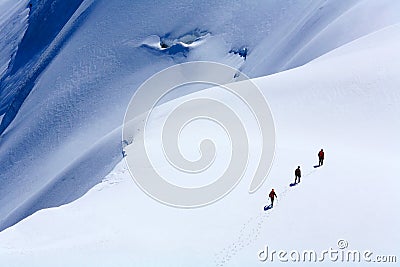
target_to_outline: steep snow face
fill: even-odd
[[[64,204],[80,197],[110,171],[121,158],[120,129],[125,109],[132,94],[143,81],[159,70],[176,63],[195,60],[212,60],[240,68],[251,77],[272,73],[303,64],[342,44],[400,20],[399,1],[383,1],[378,5],[371,1],[234,1],[161,1],[67,1],[49,1],[34,1],[27,33],[1,81],[1,112],[5,112],[1,120],[0,159],[0,229],[4,229],[40,209]],[[374,17],[374,23],[365,23],[375,11],[386,16]],[[51,22],[52,27],[41,28],[45,19]],[[354,26],[352,31],[342,31],[349,24]],[[246,51],[246,60],[240,55],[238,51]],[[35,36],[40,36],[36,43]]]
[[[286,18],[294,21],[286,27],[279,27],[280,33],[278,30],[279,38],[272,37],[277,32],[272,32],[261,42],[255,47],[248,61],[244,71],[255,77],[285,70],[303,65],[303,64],[351,41],[387,26],[399,23],[400,2],[387,0],[379,1],[368,0],[366,1],[325,1],[323,4],[315,2],[302,11],[301,16]]]
[[[400,25],[398,24],[374,33],[340,48],[299,68],[254,80],[265,94],[274,112],[277,134],[277,150],[275,164],[265,185],[260,192],[248,196],[248,181],[252,178],[247,174],[233,192],[217,203],[198,209],[177,209],[162,205],[147,196],[134,184],[123,161],[108,175],[82,198],[65,206],[40,211],[14,226],[0,233],[0,263],[7,266],[183,266],[258,266],[262,263],[258,259],[258,252],[267,245],[272,250],[314,250],[318,253],[330,248],[337,249],[337,239],[346,239],[351,250],[371,250],[375,255],[399,255],[400,234],[397,228],[400,222],[400,215],[396,210],[400,198],[398,192],[400,183],[396,175],[399,171],[400,101],[398,70],[400,66]],[[261,209],[267,202],[267,193],[274,187],[279,197],[275,207],[266,213]],[[295,187],[288,187],[293,180],[293,171],[299,164],[303,169],[302,183]],[[312,168],[317,162],[316,154],[323,147],[326,153],[325,165],[319,169]],[[200,97],[215,97],[216,90],[209,89],[190,95]],[[183,139],[183,151],[193,150],[194,145]],[[160,120],[170,114],[166,108],[160,115]],[[309,262],[295,262],[296,266],[310,266]],[[345,266],[359,266],[361,263],[345,262]],[[200,131],[202,125],[193,128],[193,134]],[[256,127],[250,127],[246,130],[255,133]],[[209,128],[211,137],[218,132]],[[327,259],[321,266],[331,265]],[[381,266],[377,263],[367,263],[372,266]]]
[[[15,51],[7,70],[0,81],[1,83],[0,113],[8,112],[5,117],[0,126],[0,133],[4,130],[12,120],[25,99],[33,87],[36,79],[55,55],[65,39],[60,37],[66,33],[67,29],[62,30],[66,23],[82,1],[83,0],[76,0],[67,2],[50,0],[42,1],[33,0],[29,2],[29,9],[25,9],[29,14],[29,24],[25,25],[24,32],[18,32],[14,33],[15,37],[21,43],[18,43],[18,50]],[[19,4],[27,8],[28,2]],[[18,16],[12,16],[15,21]]]
[[[27,19],[29,11],[27,7],[27,1],[19,0],[21,1],[6,0],[2,0],[0,3],[0,37],[1,35],[0,44],[0,80],[1,80],[7,69],[12,58],[15,54],[17,50],[19,44],[22,38],[27,27]],[[3,99],[4,95],[2,92],[0,99]]]

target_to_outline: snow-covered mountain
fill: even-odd
[[[193,266],[237,266],[262,264],[257,258],[258,251],[268,244],[276,249],[326,249],[335,245],[339,238],[347,239],[351,249],[369,249],[381,255],[400,255],[397,246],[400,236],[396,230],[400,217],[394,212],[399,200],[397,193],[400,184],[397,180],[400,144],[397,139],[400,133],[399,87],[400,3],[396,1],[221,1],[67,1],[31,1],[32,8],[26,1],[0,1],[1,55],[0,105],[1,109],[0,170],[0,227],[0,264],[7,266]],[[198,209],[181,210],[162,205],[147,196],[132,182],[121,153],[121,123],[130,98],[140,84],[154,73],[170,65],[195,60],[210,60],[236,67],[254,79],[268,100],[275,118],[277,142],[275,162],[265,185],[254,195],[247,194],[250,174],[226,197],[215,204]],[[271,186],[277,190],[279,203],[266,214],[262,209]],[[303,168],[303,182],[297,187],[289,188],[294,168],[300,164]],[[316,153],[323,147],[327,154],[325,167],[314,169]],[[211,96],[215,91],[208,89],[190,95]],[[181,91],[175,97],[187,94]]]

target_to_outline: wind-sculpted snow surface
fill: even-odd
[[[121,158],[121,126],[128,102],[138,86],[151,75],[173,64],[197,60],[209,60],[224,63],[238,68],[251,77],[269,74],[301,65],[343,44],[400,21],[399,1],[226,1],[127,1],[116,0],[84,1],[31,1],[33,5],[26,35],[17,37],[22,41],[0,83],[2,114],[0,148],[0,229],[4,229],[40,209],[65,204],[78,198],[102,179]],[[168,43],[179,44],[185,53],[169,53],[144,45],[155,36]],[[186,37],[198,30],[207,34],[189,42]],[[238,50],[247,48],[245,57],[229,52]],[[46,19],[51,20],[53,27],[38,27]],[[188,93],[182,90],[175,97]]]

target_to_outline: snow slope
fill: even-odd
[[[27,27],[27,18],[29,10],[27,8],[27,1],[22,1],[2,0],[0,3],[0,30],[1,28],[0,37],[1,35],[0,44],[0,80],[4,74],[7,69],[12,57],[14,56],[18,48],[18,44],[19,44],[24,34]]]
[[[63,1],[34,1],[24,37],[21,24],[15,25],[13,40],[22,40],[0,82],[0,148],[0,229],[5,229],[40,209],[57,206],[76,200],[101,180],[121,160],[120,128],[125,110],[131,95],[141,83],[152,74],[172,64],[194,60],[211,60],[228,64],[239,68],[252,77],[273,73],[301,65],[339,46],[379,29],[400,22],[400,1],[321,1],[217,1],[127,1],[85,0]],[[235,52],[248,51],[246,60]],[[161,41],[170,46],[161,50]],[[9,52],[7,57],[0,62],[9,62]]]
[[[268,245],[273,249],[313,249],[319,251],[336,246],[337,239],[346,239],[351,249],[368,249],[379,255],[400,255],[398,246],[400,235],[397,229],[400,217],[396,211],[399,201],[399,165],[400,99],[398,70],[400,66],[400,25],[396,24],[375,32],[339,48],[301,67],[253,80],[261,87],[271,106],[275,119],[277,135],[277,150],[275,162],[270,175],[262,189],[253,195],[247,193],[251,176],[247,173],[237,188],[225,198],[215,204],[198,209],[178,209],[162,205],[147,196],[131,180],[123,160],[97,185],[81,198],[70,204],[40,211],[0,233],[0,264],[7,266],[256,266],[264,265],[257,258],[258,251]],[[266,195],[272,187],[276,189],[279,198],[275,208],[266,213],[261,210],[267,201]],[[298,164],[302,166],[304,176],[301,184],[293,188],[287,187],[293,180],[293,171]],[[317,169],[311,167],[317,163],[316,154],[321,147],[326,151],[325,165]],[[210,89],[187,96],[215,96],[217,91]],[[310,263],[296,263],[308,267]],[[165,107],[164,116],[169,113]],[[359,264],[343,263],[350,266]],[[182,146],[190,148],[190,143]]]

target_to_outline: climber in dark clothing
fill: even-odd
[[[298,166],[298,167],[295,171],[295,185],[296,183],[300,183],[301,173],[300,166]],[[298,182],[297,181],[298,179]]]

